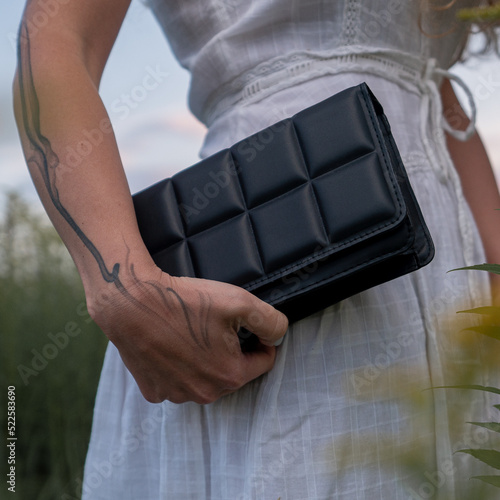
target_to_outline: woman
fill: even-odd
[[[458,58],[467,40],[467,29],[455,22],[456,9],[474,2],[456,2],[444,9],[421,7],[417,2],[276,0],[181,2],[154,0],[151,5],[179,61],[191,71],[190,108],[209,127],[201,156],[207,155],[362,80],[367,82],[384,107],[437,249],[434,262],[424,269],[351,298],[291,326],[280,348],[273,347],[287,331],[286,317],[239,288],[216,282],[167,276],[154,265],[140,237],[127,184],[107,115],[97,91],[102,71],[131,0],[58,2],[58,11],[35,36],[29,24],[46,3],[33,0],[27,4],[20,30],[18,74],[15,83],[16,109],[27,162],[44,205],[75,260],[85,288],[89,312],[110,340],[99,390],[83,489],[85,498],[301,499],[428,498],[436,493],[448,499],[465,492],[466,476],[452,454],[458,442],[446,417],[447,403],[445,393],[428,394],[432,408],[411,409],[392,400],[400,393],[446,383],[448,366],[468,361],[452,341],[439,335],[443,312],[480,304],[488,286],[483,276],[446,272],[450,269],[485,261],[479,230],[488,261],[500,262],[495,210],[500,202],[489,163],[477,133],[464,144],[459,133],[473,131],[455,97],[446,71]],[[66,165],[63,153],[68,145],[79,145],[86,131],[104,128],[103,140],[77,167]],[[398,447],[414,447],[416,434],[426,453],[421,476],[402,467]],[[260,337],[259,349],[242,354],[235,332],[243,325]],[[442,115],[452,124],[444,135]]]

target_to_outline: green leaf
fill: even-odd
[[[475,265],[471,266],[463,267],[450,270],[449,272],[453,271],[464,270],[480,270],[490,272],[497,274],[500,274],[500,265],[498,264],[491,264],[485,263],[483,264]]]
[[[430,388],[432,389],[446,389],[450,388],[455,389],[466,389],[479,390],[487,392],[489,392],[500,395],[500,389],[494,387],[478,385],[456,385],[454,386],[438,386]]]
[[[462,449],[457,452],[470,454],[470,455],[488,465],[497,469],[500,469],[500,452],[495,450],[485,449]]]
[[[473,425],[479,426],[495,432],[500,433],[500,423],[494,422],[467,422]]]
[[[471,331],[499,340],[500,340],[500,326],[484,325],[479,325],[477,326],[469,327],[462,330],[465,331]]]
[[[476,23],[485,22],[492,22],[500,20],[500,5],[492,5],[490,6],[484,6],[468,8],[464,8],[460,9],[457,13],[457,17],[460,21],[467,22],[472,22]]]
[[[500,487],[500,476],[490,475],[492,476],[472,476],[471,479],[477,479],[494,486],[496,487]]]
[[[456,313],[471,313],[483,315],[495,315],[500,317],[500,307],[494,306],[482,306],[484,307],[479,307],[467,310],[456,311],[458,312]]]
[[[496,404],[494,405],[493,406],[493,407],[500,411],[500,404]]]

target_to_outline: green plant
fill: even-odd
[[[19,498],[44,499],[79,499],[78,483],[81,477],[89,437],[95,393],[107,340],[88,315],[80,279],[66,249],[45,216],[15,193],[9,193],[0,212],[0,377],[4,402],[7,397],[7,387],[15,387],[16,419],[16,446],[15,450],[16,492]],[[7,427],[6,412],[2,412],[0,423],[5,434]],[[1,460],[5,469],[8,460]]]
[[[496,340],[500,340],[500,306],[486,306],[460,311],[458,313],[472,314],[479,315],[483,321],[480,324],[466,328],[465,331],[474,332]],[[469,448],[457,450],[458,453],[465,453],[495,469],[500,471],[500,451],[492,449],[486,449],[480,448],[474,449]],[[455,385],[436,387],[446,389],[462,389],[487,392],[500,395],[500,388],[475,384],[461,384]],[[454,271],[465,270],[478,270],[500,275],[500,265],[496,264],[482,264],[455,269]],[[499,488],[500,488],[500,474],[486,475],[472,476],[471,479],[476,479]],[[475,426],[483,428],[495,433],[500,433],[500,421],[496,422],[481,422],[473,421],[468,423]],[[500,411],[500,404],[496,404],[492,406]]]
[[[459,9],[457,16],[460,21],[482,24],[480,23],[492,23],[500,21],[500,4],[494,4],[496,5],[478,7]]]

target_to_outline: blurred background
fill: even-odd
[[[25,166],[12,113],[11,86],[15,69],[17,29],[24,4],[21,0],[4,0],[0,6],[0,341],[1,438],[6,439],[6,415],[7,387],[14,386],[16,397],[16,495],[10,494],[2,483],[0,498],[45,499],[80,499],[83,463],[90,429],[93,404],[106,341],[87,314],[80,282],[66,251],[44,215]],[[113,123],[132,191],[137,191],[196,162],[205,129],[188,112],[186,98],[189,82],[187,74],[174,60],[159,28],[146,6],[139,0],[133,1],[104,75],[101,92]],[[498,177],[500,170],[500,61],[491,56],[476,59],[457,66],[453,71],[464,79],[473,93],[478,109],[478,128],[485,142]],[[142,80],[151,70],[158,76],[158,86],[148,92],[141,85]],[[7,469],[6,450],[2,443],[0,455],[0,470],[4,479]]]

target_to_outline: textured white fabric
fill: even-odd
[[[449,404],[454,395],[453,411],[460,421],[488,420],[483,398],[459,400],[451,391],[421,391],[448,382],[451,370],[469,366],[471,360],[453,335],[447,335],[447,321],[457,310],[486,303],[487,277],[481,273],[447,272],[451,269],[485,260],[476,229],[445,146],[438,85],[443,73],[456,59],[465,41],[465,31],[454,22],[455,9],[471,2],[458,2],[452,9],[419,18],[419,1],[391,0],[152,0],[151,4],[180,62],[192,72],[190,103],[194,113],[210,126],[201,155],[208,155],[256,131],[352,85],[366,81],[383,105],[436,246],[436,259],[426,268],[351,298],[291,326],[280,349],[272,372],[211,405],[146,403],[113,346],[109,345],[100,383],[83,488],[84,499],[156,500],[163,499],[259,500],[467,498],[473,459],[452,453],[459,448],[485,444],[452,428]],[[407,451],[421,448],[424,465],[419,475],[403,467]],[[428,403],[412,405],[397,397],[415,392]],[[428,35],[452,31],[438,39]],[[494,385],[496,381],[483,379],[477,382]]]

